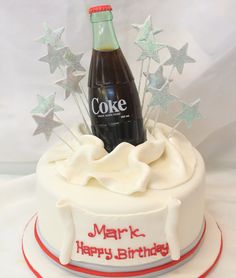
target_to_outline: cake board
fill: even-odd
[[[146,275],[129,275],[123,277],[152,278],[158,277],[165,278],[195,278],[197,277],[202,278],[207,276],[215,266],[221,256],[223,245],[223,239],[221,230],[214,219],[210,214],[206,213],[205,215],[206,223],[206,230],[203,241],[199,249],[189,261],[165,274],[160,275],[154,272]],[[34,227],[37,214],[35,214],[28,222],[25,228],[22,239],[22,252],[25,260],[29,268],[37,278],[41,277],[50,278],[50,277],[65,278],[75,277],[80,278],[88,278],[103,277],[91,275],[85,272],[81,273],[74,273],[64,269],[62,266],[58,265],[47,256],[41,249],[35,239],[34,234]]]

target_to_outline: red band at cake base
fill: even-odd
[[[107,272],[90,269],[77,266],[71,264],[63,265],[60,262],[58,257],[51,253],[43,243],[40,238],[38,234],[37,227],[37,218],[34,227],[34,232],[35,238],[40,247],[45,254],[58,264],[64,268],[70,270],[74,272],[82,273],[95,276],[93,277],[137,277],[148,274],[160,271],[167,270],[183,262],[192,256],[198,248],[203,240],[205,234],[206,228],[206,223],[205,223],[203,232],[200,239],[192,249],[180,257],[180,259],[176,261],[172,261],[159,266],[153,267],[147,269],[135,271],[125,272]],[[212,269],[217,262],[220,256],[222,249],[222,237],[221,239],[221,249],[213,265],[204,274],[199,277],[204,278]],[[42,277],[30,264],[28,259],[24,256],[26,261],[31,270],[35,275],[37,277]],[[22,245],[23,255],[24,253],[24,249]]]

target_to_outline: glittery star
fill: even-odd
[[[63,41],[62,43],[61,37],[65,29],[64,27],[63,27],[53,30],[46,24],[44,24],[44,36],[40,37],[37,41],[44,44],[48,45],[48,44],[55,48],[58,48],[63,46]]]
[[[37,135],[41,133],[44,133],[46,140],[49,140],[54,128],[55,128],[62,125],[62,123],[58,122],[53,119],[54,115],[54,112],[52,108],[49,113],[43,116],[34,115],[32,116],[38,126],[37,127],[33,134],[33,135]]]
[[[182,112],[177,115],[176,119],[182,121],[182,120],[186,122],[188,128],[191,128],[192,126],[193,121],[201,118],[202,117],[200,113],[198,112],[199,102],[200,104],[200,99],[198,99],[198,100],[191,104],[190,105],[186,104],[183,103]]]
[[[76,93],[82,93],[81,89],[80,88],[79,83],[82,79],[85,76],[83,75],[76,75],[74,74],[74,70],[70,67],[68,67],[67,70],[67,78],[63,80],[57,82],[55,83],[65,89],[65,99],[67,99],[73,92]]]
[[[65,110],[61,107],[55,104],[55,98],[56,94],[53,94],[47,97],[45,97],[38,95],[37,94],[38,103],[37,107],[34,108],[31,112],[32,114],[36,113],[36,114],[40,113],[44,115],[49,112],[49,110],[53,109],[55,113],[56,112],[62,111]]]
[[[159,88],[159,90],[155,88],[149,87],[149,91],[152,95],[151,102],[150,100],[149,106],[160,106],[160,108],[166,111],[167,111],[168,105],[177,99],[178,98],[168,93],[169,86],[168,84],[161,89],[161,91]]]
[[[165,65],[173,65],[181,75],[182,71],[183,73],[184,64],[187,63],[192,63],[196,62],[194,59],[189,56],[187,56],[188,43],[187,43],[179,50],[178,50],[172,47],[168,46],[169,51],[171,56],[170,59],[165,62]]]
[[[71,67],[75,70],[80,71],[85,71],[85,68],[81,65],[80,60],[82,59],[83,55],[83,53],[77,55],[73,53],[72,52],[69,48],[67,48],[65,53],[65,57],[64,55],[67,65]]]
[[[163,67],[161,66],[159,66],[155,73],[150,73],[148,74],[144,72],[145,77],[147,77],[148,82],[148,86],[146,87],[150,87],[154,88],[159,89],[163,86],[166,81],[166,79],[163,75]]]
[[[147,39],[150,32],[153,32],[154,35],[159,33],[163,30],[157,30],[153,31],[151,19],[151,18],[150,14],[145,20],[143,24],[132,24],[133,27],[138,30],[138,33],[135,41],[138,45],[139,43],[139,42]]]
[[[152,32],[150,32],[148,36],[147,40],[139,42],[139,46],[142,48],[142,52],[140,57],[137,59],[140,61],[144,60],[147,58],[151,58],[157,62],[158,64],[160,61],[158,53],[159,50],[165,47],[165,46],[161,44],[157,44],[155,40],[154,36]]]
[[[52,73],[54,73],[57,68],[61,66],[65,65],[65,61],[64,56],[66,49],[66,47],[60,49],[56,49],[50,45],[48,45],[48,55],[45,56],[39,59],[39,61],[45,62],[49,64],[51,74]]]

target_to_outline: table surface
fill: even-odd
[[[33,274],[29,271],[21,254],[21,236],[25,224],[36,210],[35,197],[35,174],[32,175],[19,177],[19,176],[0,175],[0,224],[1,228],[0,233],[0,255],[1,277],[8,278],[8,277],[27,278],[33,277]],[[236,257],[236,207],[236,184],[235,186],[236,175],[235,171],[228,170],[225,172],[213,171],[208,173],[206,180],[207,185],[206,194],[206,208],[215,218],[223,231],[224,245],[222,256],[218,264],[208,277],[216,278],[220,278],[227,274],[227,278],[235,277],[236,269],[235,259]]]

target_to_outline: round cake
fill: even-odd
[[[38,216],[35,225],[35,237],[39,245],[46,254],[61,266],[83,277],[156,277],[181,265],[192,258],[200,247],[203,240],[206,227],[204,215],[204,178],[205,172],[203,159],[199,153],[183,135],[176,131],[170,136],[171,128],[163,124],[157,124],[154,133],[147,132],[147,142],[136,146],[124,142],[117,146],[111,153],[107,153],[103,146],[103,141],[92,135],[78,134],[79,142],[73,139],[69,140],[75,151],[73,152],[63,144],[56,145],[43,155],[38,164],[37,173]]]

